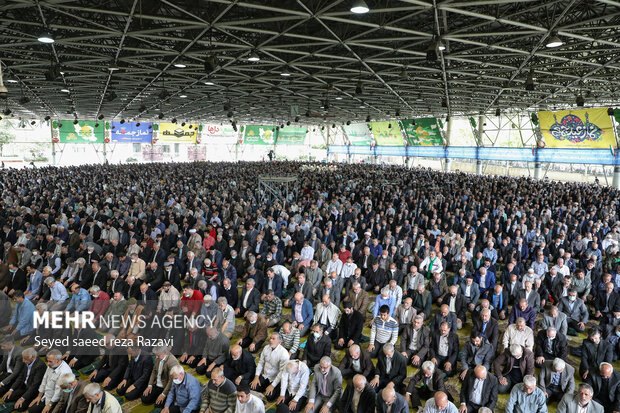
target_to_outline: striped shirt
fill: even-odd
[[[288,335],[281,329],[280,332],[282,339],[281,345],[291,354],[293,354],[297,352],[299,348],[300,340],[300,332],[298,328],[291,327],[291,331]]]
[[[211,379],[207,385],[207,389],[203,395],[200,411],[203,412],[210,408],[215,413],[234,413],[236,408],[237,395],[235,386],[229,379],[224,379],[224,381],[218,388]]]
[[[374,345],[376,339],[377,343],[384,344],[388,342],[394,345],[398,339],[398,325],[397,321],[393,317],[389,317],[387,321],[383,321],[380,316],[376,316],[373,322],[371,330],[370,343]]]

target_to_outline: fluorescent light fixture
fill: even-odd
[[[187,95],[181,95],[178,97],[183,98],[187,98]]]
[[[355,0],[352,5],[350,9],[351,12],[357,14],[363,14],[369,12],[369,10],[368,6],[364,0]]]
[[[50,33],[48,31],[44,31],[38,36],[37,40],[40,42],[48,44],[54,43],[54,40]]]
[[[558,36],[554,34],[555,35],[551,35],[547,41],[546,46],[548,48],[554,48],[562,46],[564,43]]]
[[[70,93],[70,90],[66,89],[64,89],[64,88],[59,91],[66,93]]]
[[[341,100],[344,99],[340,96],[338,96],[334,99],[339,100]]]
[[[174,67],[179,68],[184,68],[187,66],[184,64],[180,63],[176,63],[175,62]]]
[[[248,61],[255,62],[261,61],[259,55],[255,52],[257,51],[253,51],[248,58]]]
[[[210,81],[205,81],[204,84],[209,86],[214,85],[214,83]]]
[[[285,72],[283,73],[282,73],[279,75],[286,77],[292,76],[290,75],[292,74]]]

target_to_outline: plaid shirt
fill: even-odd
[[[260,314],[264,315],[266,319],[275,318],[282,318],[282,302],[280,298],[274,296],[273,300],[269,301],[265,300],[262,310],[261,309]]]

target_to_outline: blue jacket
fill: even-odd
[[[38,292],[42,283],[43,277],[42,273],[36,269],[35,273],[30,275],[30,281],[27,288],[25,292],[29,292],[33,294],[34,295],[27,299],[35,298],[34,297]]]
[[[35,305],[30,301],[25,298],[21,304],[18,303],[15,308],[15,311],[9,323],[15,327],[21,335],[25,335],[29,334],[34,331],[34,324],[33,315],[35,311]]]
[[[165,406],[168,407],[174,403],[175,406],[179,407],[182,413],[190,413],[200,408],[201,398],[201,387],[199,381],[192,375],[186,372],[183,382],[178,385],[173,383],[166,399]]]
[[[393,317],[395,309],[395,300],[393,296],[391,295],[386,299],[383,298],[380,294],[376,299],[375,305],[373,311],[373,317],[377,317],[379,313],[379,308],[383,305],[388,305],[390,310],[390,317]]]
[[[481,272],[477,271],[474,277],[474,281],[479,285],[479,290],[482,296],[488,291],[492,291],[494,288],[496,280],[496,277],[494,272],[487,270],[485,281],[485,285],[480,285],[481,277],[480,273]]]
[[[295,319],[295,310],[298,305],[297,303],[294,304],[292,310],[291,314],[292,320],[302,324],[309,327],[312,325],[312,320],[314,316],[312,305],[307,299],[304,299],[302,306],[302,316],[303,320],[301,321]]]
[[[91,297],[87,290],[80,288],[78,293],[72,295],[70,302],[66,308],[66,312],[72,310],[79,312],[84,311],[89,309],[91,304]]]
[[[272,284],[272,288],[274,292],[274,295],[279,298],[282,298],[283,279],[281,275],[276,273],[273,278]],[[267,276],[265,276],[262,287],[263,287],[263,291],[260,291],[264,294],[266,294],[268,289],[269,279]]]

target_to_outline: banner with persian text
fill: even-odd
[[[184,124],[186,125],[171,123],[160,123],[159,127],[158,142],[190,143],[196,143],[198,128],[198,124]]]
[[[367,123],[357,123],[354,124],[342,126],[343,130],[347,137],[351,145],[356,146],[372,145],[372,137]]]
[[[304,145],[306,138],[306,127],[291,127],[293,126],[281,128],[277,133],[277,137],[276,141],[278,145]]]
[[[110,136],[113,143],[152,143],[153,127],[153,123],[146,123],[126,122],[121,124],[120,122],[111,122]]]
[[[246,125],[244,135],[244,143],[252,145],[274,145],[276,141],[276,131],[274,125]]]
[[[104,143],[104,122],[99,123],[95,121],[78,121],[75,125],[73,120],[63,120],[57,122],[59,136],[58,134],[59,143]]]
[[[238,137],[238,132],[234,131],[231,125],[211,124],[203,125],[202,134],[202,143],[219,144],[236,144]]]
[[[373,122],[370,124],[372,129],[372,133],[374,137],[375,141],[378,146],[404,146],[403,138],[399,127],[397,122],[392,122],[386,121],[384,122]]]
[[[545,142],[545,146],[551,148],[607,148],[617,146],[613,127],[611,119],[607,112],[609,108],[593,108],[591,109],[584,109],[561,111],[554,112],[548,111],[539,111],[538,115],[541,131]]]
[[[406,139],[408,146],[443,146],[443,141],[439,127],[436,118],[421,118],[419,119],[406,119],[401,121],[402,132]]]

